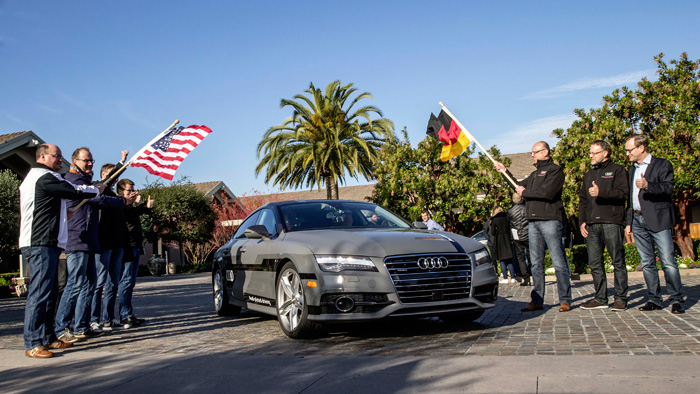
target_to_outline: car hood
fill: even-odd
[[[332,230],[317,230],[290,232],[285,235],[284,242],[293,242],[305,245],[315,254],[328,254],[355,255],[375,257],[382,257],[395,255],[427,253],[473,252],[483,247],[480,243],[466,237],[450,233],[410,229],[355,229],[341,230],[336,229]]]

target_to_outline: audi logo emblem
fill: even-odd
[[[449,262],[447,258],[441,256],[439,257],[422,257],[417,260],[418,267],[425,270],[426,269],[446,268],[449,266]]]

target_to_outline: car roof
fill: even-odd
[[[267,203],[261,207],[273,207],[280,206],[295,205],[305,203],[356,203],[365,204],[376,205],[376,204],[364,201],[346,200],[336,200],[318,199],[313,200],[292,200],[273,202]]]

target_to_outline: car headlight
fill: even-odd
[[[487,250],[486,248],[480,250],[475,253],[475,261],[476,259],[475,265],[477,266],[488,263],[491,263],[491,260],[490,255]]]
[[[373,262],[367,257],[348,256],[328,255],[315,255],[316,259],[321,269],[321,270],[329,272],[339,272],[347,270],[366,271],[378,271]]]

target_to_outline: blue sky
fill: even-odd
[[[223,180],[235,194],[276,190],[254,174],[257,144],[268,127],[279,124],[291,113],[278,107],[281,99],[303,92],[311,82],[321,88],[337,78],[373,95],[366,103],[378,106],[400,131],[406,125],[413,146],[423,139],[430,112],[439,113],[441,100],[484,146],[496,145],[505,153],[525,152],[540,138],[556,143],[549,134],[556,127],[566,127],[574,120],[573,109],[599,107],[602,96],[623,85],[634,86],[644,76],[654,79],[654,56],[663,51],[667,60],[678,58],[684,50],[693,59],[700,58],[700,35],[697,28],[700,2],[606,1],[567,2],[401,1],[201,1],[36,1],[0,0],[0,134],[31,130],[48,142],[58,144],[66,155],[81,145],[90,147],[98,165],[118,160],[122,148],[134,153],[177,118],[183,125],[205,124],[214,131],[184,162],[177,172],[195,182]],[[124,175],[143,185],[148,175],[142,168],[131,168]],[[350,179],[350,185],[368,181]]]

